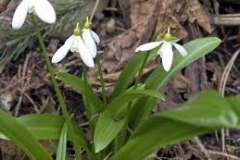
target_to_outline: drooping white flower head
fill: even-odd
[[[97,44],[100,43],[100,39],[97,34],[93,31],[91,29],[91,21],[90,23],[87,16],[87,19],[85,23],[84,24],[84,29],[82,31],[82,37],[86,45],[89,49],[91,53],[93,59],[94,58],[95,58],[97,54],[97,51],[96,42]]]
[[[51,24],[55,23],[56,19],[56,14],[54,9],[50,2],[47,0],[22,0],[16,9],[12,21],[12,27],[15,29],[19,29],[23,24],[26,18],[28,12],[29,13],[33,13],[35,14],[44,22]]]
[[[174,46],[183,57],[187,56],[188,54],[184,47],[176,43],[177,42],[172,41],[172,37],[170,33],[170,29],[168,27],[168,32],[164,35],[164,39],[160,41],[152,42],[141,45],[135,49],[135,52],[144,51],[148,51],[153,49],[157,47],[160,47],[158,51],[158,54],[161,56],[162,60],[163,67],[165,71],[169,71],[172,65],[173,57],[173,51],[172,47]]]
[[[67,54],[70,49],[71,52],[75,52],[79,53],[82,60],[86,66],[90,67],[94,67],[94,62],[93,58],[89,49],[85,44],[80,35],[81,32],[79,27],[79,23],[77,23],[77,25],[75,29],[74,30],[74,34],[67,39],[64,44],[64,45],[59,48],[52,58],[52,63],[57,63],[63,59]]]

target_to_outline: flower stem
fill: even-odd
[[[92,107],[90,105],[89,96],[88,98],[89,93],[89,89],[88,85],[89,87],[87,76],[87,69],[85,64],[83,64],[82,67],[82,76],[85,88],[85,94],[86,92],[85,101],[86,99],[85,103],[85,107],[86,113],[90,128],[90,129],[93,134],[92,130],[93,132],[92,119]]]
[[[142,74],[147,61],[150,54],[150,52],[149,52],[147,53],[146,54],[146,55],[144,59],[141,67],[138,73],[137,77],[135,81],[134,86],[133,88],[136,89],[140,81],[141,77]]]
[[[72,139],[73,144],[75,151],[77,159],[78,160],[82,160],[80,153],[80,149],[74,137],[76,137],[73,135],[74,133],[72,122],[66,107],[66,104],[62,95],[56,79],[55,80],[54,71],[51,65],[50,59],[49,59],[45,45],[43,41],[42,35],[41,35],[39,27],[32,13],[31,16],[31,17],[33,21],[34,27],[35,28],[38,40],[39,43],[42,50],[43,56],[44,56],[48,71],[50,74],[51,80],[55,91],[61,108],[63,115],[64,118],[68,125],[70,131],[68,132],[71,133],[72,133],[72,135],[70,135]]]
[[[107,102],[107,96],[105,86],[103,75],[102,69],[100,61],[100,57],[101,56],[97,55],[96,58],[98,69],[98,73],[100,77],[100,81],[102,90],[102,97],[106,108]]]

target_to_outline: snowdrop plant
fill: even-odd
[[[87,41],[92,39],[88,37],[87,38],[84,42],[81,36],[81,31],[79,25],[79,23],[77,23],[76,27],[74,30],[73,35],[68,38],[62,47],[59,48],[52,58],[52,63],[57,63],[63,59],[67,54],[69,51],[79,53],[82,60],[85,64],[86,66],[90,67],[94,67],[94,62],[93,57],[94,59],[93,53],[91,52],[94,47],[96,50],[96,45],[87,45],[87,44],[92,42]]]
[[[16,10],[13,16],[12,22],[12,26],[14,29],[18,29],[21,28],[26,18],[28,12],[29,13],[33,13],[35,14],[44,22],[51,24],[55,23],[56,19],[56,14],[54,8],[48,0],[22,0],[16,9]]]
[[[200,95],[191,101],[176,109],[151,115],[156,100],[164,100],[164,94],[160,93],[163,88],[175,74],[192,62],[210,52],[218,46],[221,41],[217,38],[212,37],[195,39],[181,46],[174,42],[169,30],[165,35],[163,40],[158,42],[152,42],[139,46],[135,51],[150,51],[146,54],[137,54],[127,62],[113,87],[112,93],[108,97],[106,92],[100,58],[98,54],[96,45],[100,42],[99,36],[91,30],[91,24],[87,19],[81,32],[78,22],[73,33],[56,52],[50,62],[45,45],[36,20],[31,15],[36,32],[46,63],[58,101],[63,115],[42,114],[28,115],[15,119],[0,109],[0,138],[6,139],[10,139],[14,142],[28,155],[30,159],[39,160],[53,160],[52,156],[42,144],[37,141],[44,140],[59,139],[58,145],[55,156],[57,160],[71,159],[67,154],[67,142],[72,142],[75,153],[73,159],[81,160],[87,155],[89,160],[101,160],[105,159],[114,160],[140,160],[145,159],[151,154],[161,147],[168,146],[190,138],[194,136],[212,131],[221,127],[239,127],[239,120],[237,115],[240,115],[239,105],[230,104],[233,102],[239,102],[239,98],[229,100],[223,98],[215,92],[206,92]],[[88,128],[90,133],[85,134],[80,125],[75,123],[67,109],[65,100],[58,85],[57,79],[82,94],[87,120]],[[21,27],[28,11],[32,15],[35,13],[42,20],[48,22],[49,14],[42,13],[45,11],[52,15],[54,10],[48,1],[44,0],[23,0],[15,12],[13,20],[13,27],[17,28]],[[87,65],[82,65],[83,76],[81,77],[63,72],[55,73],[51,63],[58,63],[66,56],[69,51],[79,53],[83,61]],[[87,76],[87,67],[94,67],[94,60],[95,56],[102,89],[102,99],[93,92],[93,88],[89,82]],[[152,60],[158,55],[162,56],[163,66],[159,65],[142,83],[141,78],[145,65]],[[181,55],[175,55],[173,60],[173,51],[172,47],[175,47]],[[51,22],[55,21],[55,17],[50,17]]]
[[[176,38],[171,36],[170,29],[168,26],[168,32],[164,35],[164,39],[160,41],[147,43],[142,45],[141,45],[135,49],[135,52],[144,51],[148,51],[153,49],[157,47],[159,47],[159,49],[157,53],[161,56],[162,60],[163,68],[168,72],[171,68],[174,55],[173,56],[173,51],[172,47],[175,47],[183,57],[186,57],[188,54],[186,50],[180,45],[175,42]]]

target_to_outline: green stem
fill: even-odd
[[[86,113],[90,128],[91,131],[93,131],[92,128],[93,130],[92,121],[92,107],[90,105],[89,96],[88,98],[89,93],[89,89],[88,85],[89,87],[87,76],[87,69],[85,64],[83,64],[82,67],[82,72],[83,70],[82,74],[83,80],[84,83],[86,96],[85,97],[86,102],[85,107]]]
[[[145,66],[147,62],[148,58],[150,54],[150,52],[146,53],[146,55],[144,59],[141,67],[139,71],[136,79],[134,85],[134,89],[136,89],[140,81],[141,77],[142,74]]]
[[[100,61],[100,56],[98,55],[97,54],[96,58],[98,69],[98,73],[100,77],[100,81],[102,90],[102,97],[106,108],[107,104],[107,96],[105,86],[103,75],[102,69]]]
[[[48,56],[46,48],[41,34],[40,31],[39,27],[32,13],[31,15],[31,19],[32,17],[33,22],[36,32],[39,43],[43,53],[43,55],[45,59],[48,71],[50,74],[51,80],[55,91],[61,108],[63,115],[63,116],[67,123],[70,131],[70,133],[74,133],[72,124],[71,119],[67,111],[66,104],[60,90],[56,78],[55,80],[54,72],[53,68],[52,68],[50,60]],[[74,150],[75,148],[77,158],[78,160],[82,160],[80,153],[80,149],[75,140],[74,135],[71,135],[71,136],[73,140]]]
[[[87,68],[85,64],[83,64],[82,67],[82,76],[85,88],[85,91],[86,95],[84,97],[85,102],[84,104],[86,112],[86,114],[89,124],[90,131],[92,134],[93,136],[94,131],[95,121],[91,118],[93,118],[93,109],[90,103],[90,100],[88,94],[89,96],[89,89],[90,89],[89,87],[87,75]],[[92,153],[94,154],[90,155],[95,158],[93,159],[98,159],[99,154],[95,154],[94,147],[92,144]]]

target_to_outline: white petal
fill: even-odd
[[[180,45],[176,43],[173,43],[174,46],[179,52],[183,57],[186,57],[188,54],[184,47],[183,47]]]
[[[69,37],[63,46],[59,48],[52,58],[52,63],[57,63],[63,59],[67,54],[71,46],[73,41],[73,37],[71,37],[73,36]]]
[[[99,44],[100,42],[100,38],[99,37],[94,31],[90,30],[92,36],[96,43]]]
[[[65,44],[68,43],[66,44],[71,46],[73,42],[73,39],[76,37],[73,35],[69,37],[65,42]],[[69,43],[70,43],[70,44],[69,45]]]
[[[173,59],[173,54],[172,47],[171,43],[167,42],[164,42],[160,50],[161,54],[163,67],[165,71],[169,71],[171,67]]]
[[[89,50],[85,45],[82,39],[80,37],[78,38],[79,44],[80,56],[85,64],[86,66],[90,67],[94,67],[94,62]]]
[[[56,19],[56,14],[54,9],[50,2],[46,0],[34,0],[34,4],[34,10],[37,16],[43,21],[47,23],[51,24],[55,23]],[[30,0],[32,1],[33,1],[33,0]]]
[[[87,47],[90,51],[92,58],[95,58],[97,54],[97,49],[96,44],[91,34],[91,31],[88,29],[83,29],[82,36],[84,42]]]
[[[71,52],[79,52],[80,51],[79,46],[79,40],[77,40],[81,37],[80,36],[76,36],[74,34],[72,40],[73,38],[72,43],[72,44],[70,48]]]
[[[163,41],[160,41],[156,42],[152,42],[141,45],[135,49],[135,52],[144,51],[148,51],[155,48],[163,43]]]
[[[16,9],[16,10],[13,16],[12,22],[12,26],[14,29],[18,29],[18,28],[22,27],[23,24],[26,18],[28,11],[28,2],[27,0],[23,0],[18,6]]]

